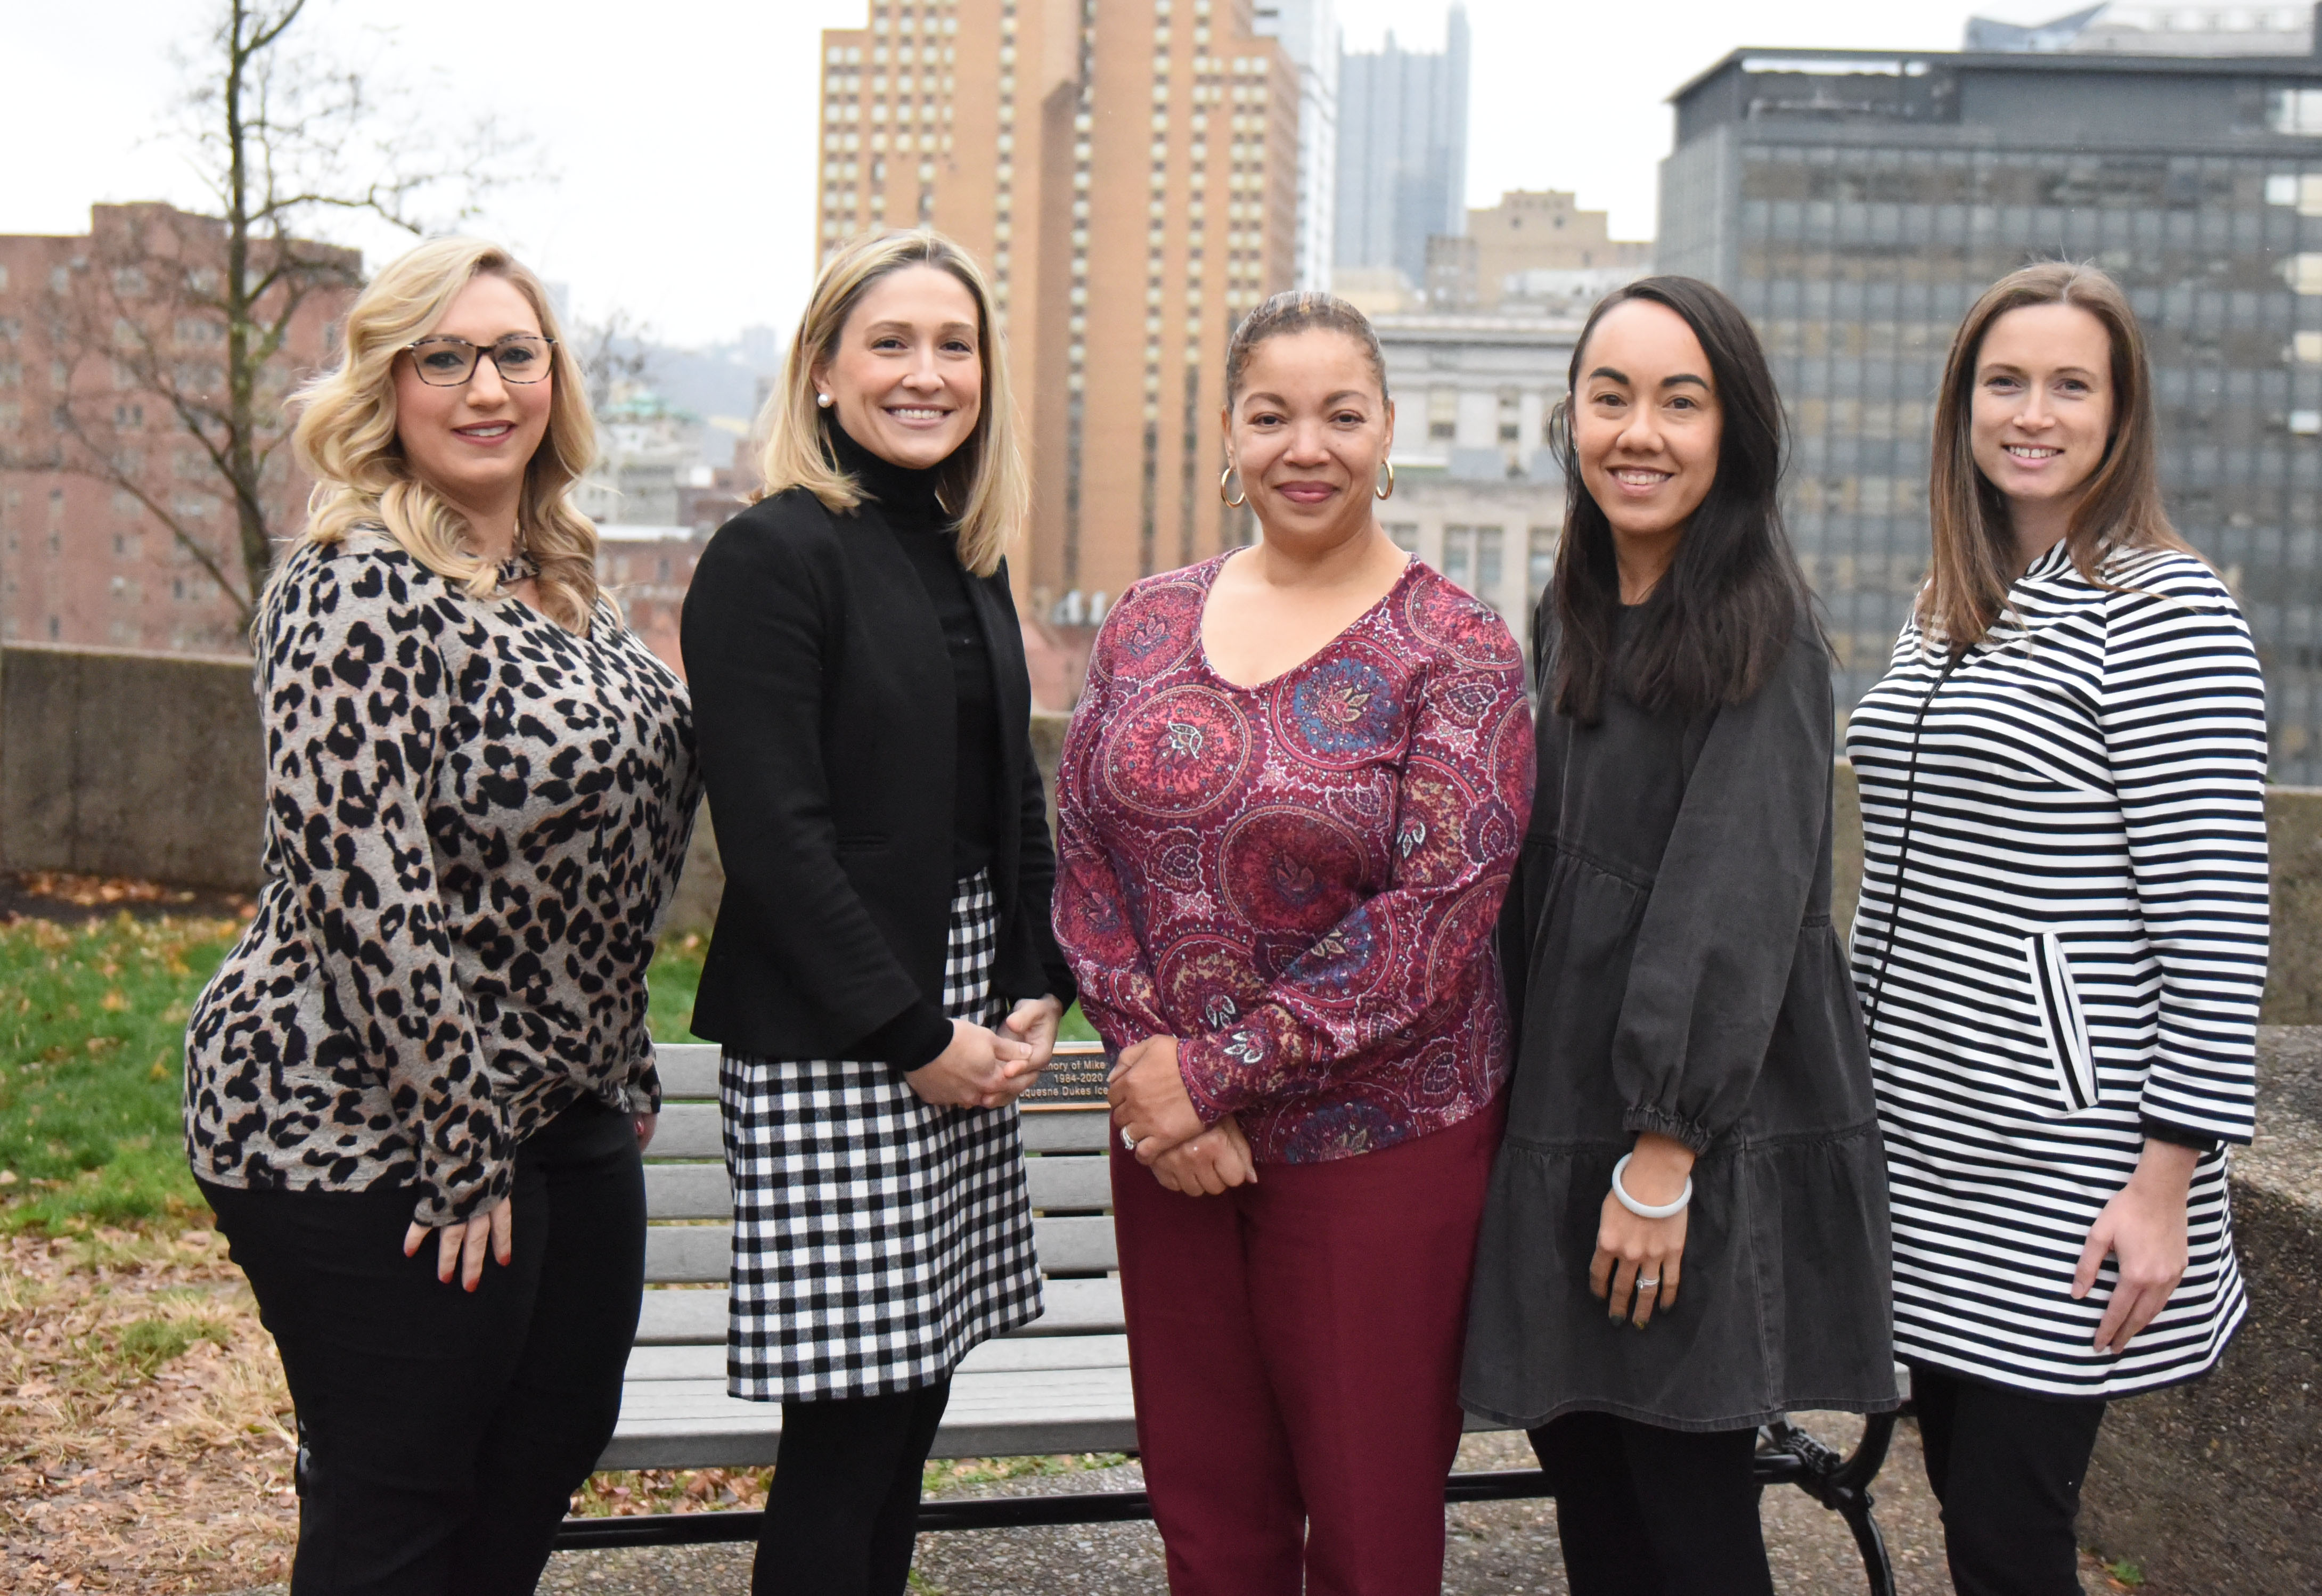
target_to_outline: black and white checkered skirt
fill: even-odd
[[[892,1066],[873,1061],[767,1061],[727,1054],[719,1070],[724,1142],[735,1202],[727,1357],[729,1393],[752,1400],[823,1400],[889,1394],[942,1380],[975,1344],[1038,1318],[1043,1305],[1017,1109],[935,1108],[919,1099]],[[951,906],[943,1005],[947,1016],[995,1024],[1001,1012],[989,990],[997,939],[997,908],[987,873],[962,881]]]

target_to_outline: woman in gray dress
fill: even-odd
[[[1555,578],[1533,629],[1540,702],[1536,806],[1503,927],[1518,1036],[1510,1111],[1477,1251],[1462,1399],[1474,1413],[1526,1429],[1558,1495],[1559,1534],[1575,1592],[1771,1593],[1750,1466],[1757,1427],[1795,1408],[1875,1411],[1895,1406],[1888,1317],[1889,1250],[1883,1165],[1860,1017],[1830,913],[1833,708],[1829,656],[1778,517],[1779,406],[1760,344],[1732,303],[1693,278],[1652,278],[1600,303],[1577,346],[1560,433],[1573,493]]]

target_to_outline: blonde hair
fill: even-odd
[[[596,430],[579,365],[562,340],[547,293],[536,277],[498,245],[466,237],[429,240],[388,265],[366,286],[346,315],[340,362],[292,397],[298,417],[292,440],[300,464],[315,478],[306,528],[293,544],[335,545],[358,528],[379,525],[416,561],[481,601],[499,591],[498,567],[462,547],[466,520],[439,492],[414,473],[398,442],[394,362],[405,347],[436,326],[457,295],[478,276],[498,275],[522,293],[552,340],[552,390],[546,433],[528,465],[518,512],[523,547],[536,564],[540,609],[568,629],[585,635],[599,598],[596,529],[571,503],[570,489],[595,459]]]
[[[807,488],[832,513],[852,512],[865,497],[858,481],[836,466],[813,384],[813,370],[834,358],[850,315],[874,282],[897,270],[924,264],[946,272],[966,287],[976,306],[982,391],[978,418],[968,438],[944,469],[937,494],[946,509],[958,518],[958,556],[963,566],[976,576],[992,575],[1028,513],[1029,489],[990,287],[970,254],[943,234],[925,228],[860,239],[842,248],[824,264],[792,340],[782,375],[762,413],[761,499],[794,487]]]
[[[1930,465],[1932,572],[1915,606],[1923,632],[1959,653],[1980,641],[2007,609],[2019,557],[2006,498],[1983,474],[1974,459],[1971,416],[1977,364],[1982,344],[1994,324],[2012,310],[2046,305],[2071,305],[2094,316],[2108,333],[2113,433],[2069,521],[2064,546],[2078,572],[2096,587],[2110,588],[2099,567],[2117,549],[2192,551],[2170,523],[2161,494],[2153,381],[2145,342],[2129,299],[2109,275],[2091,264],[2046,260],[2020,269],[1992,285],[1968,313],[1952,342],[1938,392]]]

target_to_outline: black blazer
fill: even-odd
[[[806,490],[795,488],[745,509],[714,534],[698,563],[683,608],[681,639],[701,763],[727,881],[691,1021],[693,1032],[736,1053],[772,1059],[836,1058],[922,999],[941,1006],[951,897],[956,708],[952,661],[927,590],[875,503],[836,515]],[[1054,993],[1069,1006],[1075,989],[1050,927],[1054,858],[1042,780],[1028,742],[1029,689],[1020,633],[1005,569],[967,584],[994,672],[1004,786],[993,813],[1019,815],[1017,827],[1000,826],[990,871],[1000,908],[994,994],[1010,1000]]]

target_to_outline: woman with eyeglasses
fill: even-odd
[[[538,278],[495,245],[457,237],[430,242],[383,269],[349,310],[339,365],[299,393],[296,450],[315,483],[308,521],[264,592],[254,635],[268,765],[263,881],[254,918],[195,1006],[188,1029],[185,1119],[192,1168],[278,1344],[298,1417],[300,1528],[292,1590],[442,1595],[532,1591],[569,1502],[611,1436],[641,1300],[645,1217],[640,1154],[660,1108],[644,975],[687,847],[699,792],[687,692],[598,591],[595,531],[568,497],[596,446],[585,388]]]

